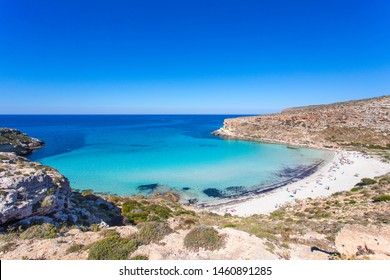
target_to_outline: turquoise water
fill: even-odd
[[[91,189],[98,192],[110,193],[123,195],[161,191],[172,189],[181,192],[184,199],[197,198],[200,202],[215,199],[215,191],[212,197],[202,191],[215,188],[225,195],[239,194],[285,180],[294,175],[294,170],[304,168],[329,157],[329,153],[322,151],[302,148],[292,149],[281,145],[263,144],[243,141],[223,140],[209,133],[221,126],[224,118],[232,116],[153,116],[29,116],[0,116],[0,126],[16,127],[33,136],[44,140],[48,145],[32,155],[30,160],[37,160],[54,167],[70,179],[73,188],[84,189]],[[149,185],[157,189],[140,190],[138,186]]]

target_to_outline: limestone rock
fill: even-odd
[[[50,214],[68,207],[71,190],[68,180],[56,170],[50,167],[44,166],[39,163],[29,161],[22,157],[17,156],[11,153],[0,153],[0,224],[8,223],[13,221],[20,220],[34,216],[42,216]]]
[[[31,154],[33,150],[40,148],[44,146],[44,142],[35,138],[33,138],[23,133],[16,129],[10,128],[0,128],[0,152],[13,152],[19,155],[26,155]]]
[[[336,237],[335,243],[338,252],[347,257],[378,259],[390,259],[390,225],[382,226],[345,225]]]

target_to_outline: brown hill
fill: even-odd
[[[270,114],[258,116],[226,119],[222,128],[213,133],[226,138],[242,139],[302,146],[336,148],[342,146],[360,146],[389,149],[390,145],[390,96],[383,96],[374,98],[322,105],[289,108],[277,114]]]

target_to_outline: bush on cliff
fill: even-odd
[[[390,195],[382,195],[374,197],[374,201],[373,199],[374,202],[379,202],[390,201]]]
[[[58,230],[55,226],[49,223],[45,223],[41,225],[34,225],[30,227],[23,232],[21,233],[20,237],[23,239],[31,239],[35,238],[44,239],[51,239],[57,237]]]
[[[138,247],[138,243],[136,240],[112,236],[112,237],[105,238],[94,243],[90,245],[88,257],[89,260],[124,260],[128,259],[129,254],[135,251]]]
[[[135,224],[148,221],[164,221],[171,216],[172,210],[165,206],[154,204],[149,205],[147,204],[142,204],[134,200],[129,200],[124,202],[122,206],[122,215],[124,216],[128,223]]]
[[[148,244],[152,242],[157,242],[161,240],[167,235],[173,232],[171,228],[166,223],[156,222],[145,222],[147,223],[142,223],[137,226],[139,228],[138,237],[137,236],[138,241],[142,244]]]
[[[358,185],[363,186],[372,185],[377,183],[377,181],[373,179],[369,178],[362,178],[360,183],[358,183]]]
[[[184,246],[190,250],[197,251],[201,248],[213,251],[222,248],[224,241],[222,236],[218,232],[218,231],[211,227],[202,226],[198,226],[190,231],[184,238]]]

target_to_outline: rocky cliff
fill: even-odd
[[[15,224],[20,224],[26,226],[37,223],[48,222],[57,225],[63,224],[76,225],[88,225],[99,223],[103,220],[106,224],[121,224],[120,209],[102,198],[89,193],[83,194],[77,191],[72,191],[68,179],[61,174],[55,169],[37,162],[32,162],[23,157],[15,155],[14,153],[0,153],[0,226]]]
[[[29,154],[35,149],[42,147],[44,143],[38,139],[32,138],[25,134],[15,129],[0,129],[0,226],[5,227],[12,225],[20,225],[27,226],[38,223],[47,222],[57,225],[63,224],[78,225],[88,225],[99,223],[103,220],[106,224],[121,224],[121,220],[120,209],[102,198],[89,193],[83,194],[77,191],[72,191],[68,179],[61,174],[55,169],[37,162],[32,162],[25,158],[19,155]]]
[[[256,141],[324,148],[322,147],[334,148],[345,146],[364,146],[380,148],[389,148],[390,144],[390,96],[383,96],[381,97],[323,105],[300,107],[287,109],[277,114],[270,114],[258,116],[226,119],[222,128],[214,132],[213,134],[228,138],[252,140]]]
[[[18,156],[12,153],[0,153],[0,225],[12,221],[19,220],[34,216],[44,216],[67,208],[69,204],[69,198],[71,191],[68,180],[53,168],[48,167],[36,162],[29,162],[26,158]]]
[[[30,154],[34,150],[43,146],[44,146],[44,142],[37,139],[29,136],[23,133],[16,129],[8,128],[0,128],[0,152],[13,152],[19,155],[26,155]]]

